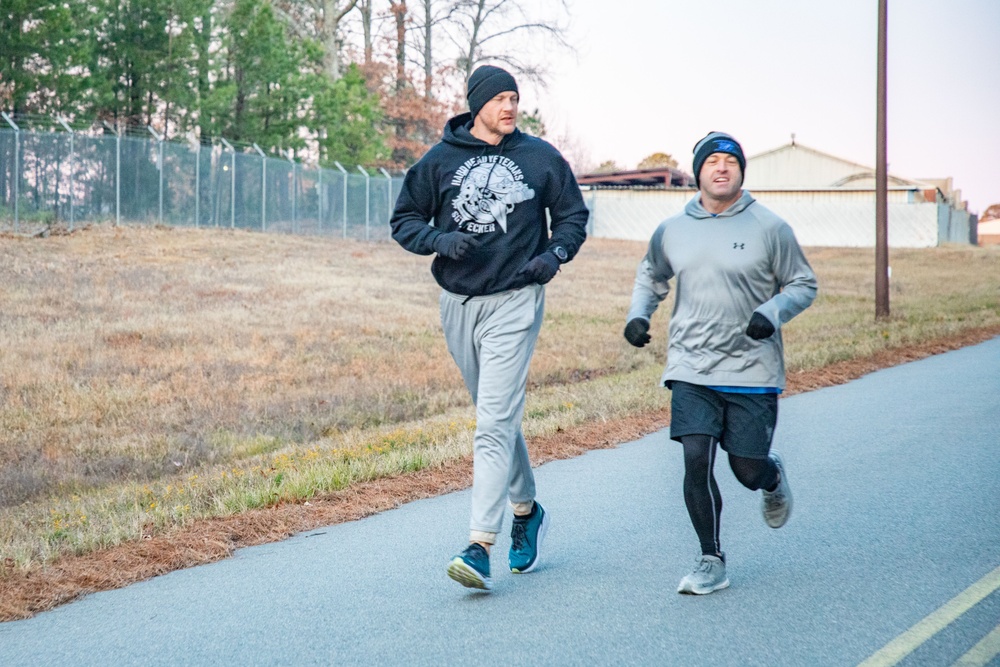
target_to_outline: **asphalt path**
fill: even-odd
[[[999,339],[881,371],[848,383],[782,399],[774,448],[783,453],[796,504],[790,522],[779,531],[767,528],[760,515],[760,495],[741,488],[721,457],[716,471],[725,503],[721,528],[732,587],[707,596],[678,596],[676,584],[693,566],[698,546],[681,498],[682,462],[679,449],[662,431],[618,447],[538,467],[539,497],[553,518],[539,569],[519,576],[506,571],[507,536],[494,548],[492,594],[474,593],[447,579],[445,564],[465,543],[470,491],[423,500],[359,521],[322,528],[278,543],[240,550],[229,560],[161,576],[120,590],[95,594],[27,620],[0,624],[0,665],[47,665],[735,665],[909,665],[1000,664],[1000,343]]]

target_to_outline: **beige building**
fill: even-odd
[[[978,240],[980,245],[996,245],[1000,244],[1000,219],[993,219],[986,222],[982,222],[978,224]]]
[[[762,203],[789,222],[801,244],[812,246],[875,247],[875,173],[872,167],[849,161],[797,143],[793,137],[789,144],[747,158],[745,187]],[[910,180],[891,174],[888,178],[888,234],[890,247],[932,247],[947,243],[976,243],[976,217],[968,212],[959,191],[952,189],[951,178]],[[693,194],[691,187],[620,186],[611,174],[604,180],[587,175],[580,182],[590,188],[586,196],[592,212],[592,231],[595,236],[647,240],[661,220],[681,211]]]

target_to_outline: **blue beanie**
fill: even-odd
[[[713,153],[725,153],[735,156],[741,168],[741,176],[745,178],[746,161],[740,144],[730,135],[720,132],[711,132],[696,144],[693,150],[694,154],[693,168],[696,186],[700,188],[700,171],[706,159]]]
[[[517,84],[513,76],[503,68],[487,65],[478,67],[468,79],[467,96],[473,119],[478,115],[483,106],[498,94],[509,91],[518,92]]]

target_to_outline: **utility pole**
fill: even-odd
[[[876,234],[875,283],[876,319],[888,318],[890,314],[889,295],[889,279],[887,219],[887,133],[886,128],[887,28],[887,0],[878,0],[878,54],[877,99],[876,180]]]

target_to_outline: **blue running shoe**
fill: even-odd
[[[528,573],[538,565],[540,558],[541,545],[548,528],[549,518],[543,507],[536,500],[533,513],[525,517],[514,516],[511,535],[512,541],[509,553],[509,562],[511,573]]]
[[[447,569],[448,576],[466,587],[489,591],[492,587],[490,572],[489,554],[480,544],[472,543],[461,553],[453,558],[450,562]]]

